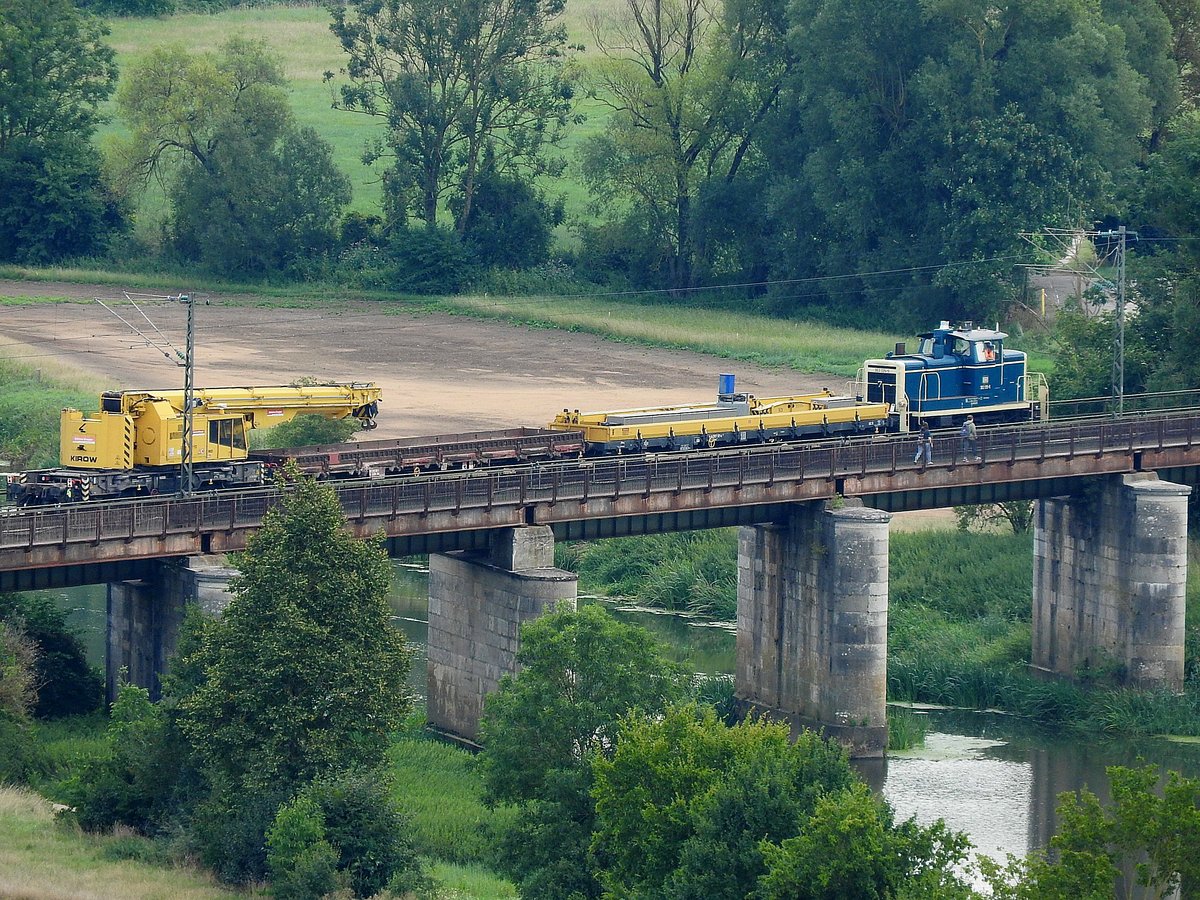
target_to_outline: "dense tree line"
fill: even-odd
[[[1200,5],[1194,0],[1014,0],[985,4],[955,0],[894,0],[866,5],[830,0],[627,0],[588,17],[592,56],[574,61],[561,21],[562,0],[479,0],[465,6],[434,0],[339,0],[331,5],[332,32],[347,55],[342,71],[330,74],[339,115],[370,114],[383,126],[363,157],[382,172],[379,216],[345,215],[349,187],[323,140],[294,123],[279,62],[261,42],[235,37],[214,54],[153,47],[124,73],[116,109],[133,136],[112,146],[104,165],[90,138],[117,77],[102,25],[64,0],[32,5],[8,0],[0,5],[6,90],[0,98],[0,166],[11,189],[0,201],[0,258],[33,262],[104,254],[148,180],[160,184],[170,205],[161,252],[178,263],[236,277],[319,277],[396,290],[455,291],[477,282],[492,268],[535,269],[554,254],[553,230],[565,222],[552,185],[564,169],[589,189],[594,205],[587,220],[568,222],[578,241],[563,257],[578,278],[692,295],[696,288],[740,284],[726,294],[772,312],[905,326],[943,317],[989,319],[1019,293],[1031,251],[1019,235],[1049,226],[1082,230],[1106,219],[1186,243],[1197,229],[1185,200],[1197,180],[1192,158],[1200,65]],[[1192,335],[1188,252],[1158,246],[1143,302],[1179,333]],[[572,157],[560,149],[582,93],[608,112]]]

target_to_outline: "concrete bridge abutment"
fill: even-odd
[[[429,556],[428,675],[428,721],[435,728],[471,742],[476,741],[485,697],[496,689],[503,674],[515,672],[520,625],[555,609],[576,608],[578,578],[574,574],[554,567],[554,537],[548,526],[528,526],[506,530],[488,552],[463,551]]]
[[[886,705],[889,513],[852,505],[835,509],[823,502],[801,503],[785,524],[741,527],[738,554],[738,597],[735,694],[743,711],[791,722],[794,734],[801,728],[815,728],[847,745],[853,757],[882,757],[887,745]]]
[[[177,646],[179,629],[188,605],[196,605],[206,615],[219,615],[230,602],[229,583],[236,570],[228,566],[223,555],[166,559],[161,561],[153,578],[134,581],[113,582],[107,585],[106,668],[106,694],[109,702],[113,701],[122,683],[131,683],[147,689],[152,699],[159,699],[161,692],[160,677],[168,671]]]
[[[1083,495],[1038,501],[1035,512],[1032,667],[1049,675],[1073,678],[1088,670],[1107,672],[1115,668],[1128,684],[1140,687],[1182,689],[1184,672],[1184,624],[1187,565],[1187,499],[1192,488],[1159,480],[1152,472],[1108,477]]]

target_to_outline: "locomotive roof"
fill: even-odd
[[[979,341],[1001,341],[1007,337],[1007,333],[991,329],[966,326],[967,327],[946,328],[919,334],[920,338],[931,338],[939,334],[947,334],[952,337],[959,338],[972,342]]]

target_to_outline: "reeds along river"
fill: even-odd
[[[892,803],[900,820],[914,815],[925,823],[943,817],[951,828],[965,832],[978,850],[1003,861],[1006,854],[1022,855],[1046,845],[1055,828],[1054,810],[1058,794],[1087,787],[1107,802],[1105,766],[1155,764],[1200,778],[1200,744],[1182,744],[1160,739],[1119,740],[1054,734],[1007,715],[943,710],[923,710],[930,728],[923,748],[892,755],[888,760],[859,767],[865,778]],[[734,632],[730,625],[606,603],[620,617],[648,628],[672,649],[674,656],[698,673],[732,675],[734,667]],[[427,570],[417,561],[396,561],[390,601],[395,621],[414,648],[410,685],[416,695],[424,698],[427,630]],[[105,587],[93,586],[54,594],[61,607],[71,611],[69,621],[84,640],[93,663],[103,665],[105,617]]]

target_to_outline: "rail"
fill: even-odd
[[[577,460],[466,472],[335,483],[346,515],[353,522],[445,513],[575,502],[574,518],[589,518],[586,501],[689,491],[801,482],[814,479],[836,480],[871,474],[892,475],[921,468],[912,462],[917,439],[909,436],[802,445],[782,444],[721,450]],[[256,528],[281,495],[274,487],[180,498],[168,497],[12,511],[0,515],[0,551],[123,539],[150,538]],[[1071,423],[1058,425],[987,428],[979,430],[979,454],[984,464],[1191,447],[1200,435],[1200,410],[1185,415]],[[935,468],[958,468],[959,438],[955,431],[935,435]]]

